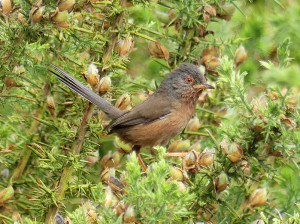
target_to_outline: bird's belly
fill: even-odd
[[[136,125],[125,129],[121,129],[116,131],[120,138],[124,141],[130,143],[134,145],[138,145],[146,147],[151,147],[157,145],[164,145],[168,143],[170,139],[181,133],[184,128],[191,117],[194,111],[177,110],[172,112],[169,114],[154,121],[148,123]]]

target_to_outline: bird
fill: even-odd
[[[163,80],[155,92],[145,100],[128,111],[123,111],[109,103],[102,97],[93,91],[87,86],[82,83],[59,67],[53,64],[50,65],[50,72],[54,74],[57,78],[75,92],[79,94],[92,103],[99,107],[112,121],[103,129],[109,131],[109,133],[116,133],[123,142],[132,144],[142,168],[145,172],[146,168],[139,153],[142,146],[151,148],[158,145],[165,145],[174,137],[181,133],[190,119],[193,115],[195,111],[197,101],[200,95],[204,90],[211,89],[215,89],[212,85],[208,84],[204,76],[196,65],[188,63],[183,63],[177,68],[170,72]]]

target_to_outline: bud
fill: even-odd
[[[131,37],[126,38],[122,37],[117,41],[115,48],[116,52],[122,57],[126,56],[127,55],[133,51],[134,51],[134,39]]]
[[[116,146],[118,151],[125,153],[130,153],[132,150],[132,145],[130,144],[128,144],[122,141],[119,137],[115,137],[114,145]],[[122,150],[119,150],[120,149]]]
[[[235,6],[232,4],[225,4],[224,6],[223,4],[221,8],[217,8],[217,17],[222,18],[220,19],[224,19],[228,21],[232,19],[231,18],[233,14],[235,11]]]
[[[0,204],[2,204],[2,205],[6,202],[12,198],[13,198],[14,194],[14,190],[12,186],[8,186],[10,187],[4,188],[4,189],[0,191]]]
[[[32,25],[36,24],[37,22],[42,21],[40,20],[44,17],[43,16],[45,10],[45,6],[42,6],[42,0],[38,0],[33,6],[29,14],[29,20],[30,20]]]
[[[198,117],[196,115],[194,118],[190,119],[190,120],[187,125],[185,130],[188,131],[192,132],[196,132],[200,127],[200,122]]]
[[[57,5],[58,5],[58,7],[59,11],[63,11],[71,9],[76,2],[75,0],[60,0]]]
[[[133,207],[129,205],[125,212],[124,217],[124,223],[137,223],[134,221],[136,221],[134,208]]]
[[[4,15],[8,15],[10,12],[12,7],[11,0],[0,0],[0,10],[1,8]]]
[[[230,144],[228,148],[228,157],[231,161],[235,163],[236,162],[241,160],[243,156],[243,153],[240,147],[234,142]]]
[[[86,79],[87,77],[87,82],[92,86],[93,86],[99,83],[99,75],[97,67],[95,64],[91,63],[92,64],[89,64],[87,76]]]
[[[184,157],[182,161],[184,171],[185,170],[187,170],[194,169],[197,162],[197,158],[198,158],[197,152],[193,151],[189,151],[185,157]]]
[[[108,168],[114,167],[119,164],[120,161],[123,155],[124,154],[122,154],[118,151],[117,151],[112,154],[110,150],[101,160],[101,163],[100,164],[103,169]]]
[[[116,107],[122,110],[126,109],[128,105],[129,105],[131,101],[130,97],[128,93],[125,93],[121,95],[117,100],[115,104]]]
[[[220,62],[219,58],[216,57],[211,55],[207,55],[203,57],[202,57],[200,61],[200,64],[205,66],[207,71],[212,73],[216,74],[218,73],[217,68],[218,67],[220,66]]]
[[[87,158],[88,164],[88,166],[92,166],[96,164],[99,160],[99,151],[97,150],[95,151],[94,151],[88,154]]]
[[[215,152],[213,149],[205,148],[205,149],[201,155],[199,157],[199,165],[204,166],[208,166],[212,164],[213,163],[213,159]]]
[[[170,175],[172,180],[177,180],[181,181],[185,179],[187,176],[186,172],[179,168],[172,166],[170,166],[169,169]]]
[[[216,12],[215,8],[214,8],[210,5],[209,4],[205,4],[204,6],[203,4],[203,18],[206,23],[209,22],[210,18],[210,17],[214,17],[216,16]]]
[[[217,178],[216,177],[215,184],[215,188],[217,192],[218,193],[219,193],[225,190],[229,184],[228,178],[226,173],[223,170]]]
[[[25,16],[21,13],[20,12],[17,14],[17,18],[20,23],[25,24],[26,24],[26,20]]]
[[[99,91],[102,95],[103,94],[109,91],[109,90],[111,86],[111,80],[109,76],[104,76],[106,77],[101,78],[100,83],[100,87]]]
[[[117,200],[112,191],[111,187],[109,185],[106,189],[105,194],[105,206],[108,207],[106,208],[111,207],[117,204]]]
[[[155,58],[162,58],[166,60],[167,62],[169,58],[169,52],[167,48],[162,44],[160,42],[156,41],[155,42],[151,41],[149,44],[149,51],[151,55]]]
[[[178,186],[178,190],[182,192],[186,192],[186,186],[183,182],[179,181],[178,183],[177,181]]]
[[[169,152],[180,152],[187,151],[190,147],[190,140],[186,139],[188,140],[177,140],[172,143],[169,147]]]
[[[203,57],[207,55],[210,55],[218,58],[219,56],[220,58],[220,52],[218,47],[213,46],[209,46],[203,50],[201,54],[201,57]]]
[[[236,51],[234,57],[234,62],[236,66],[237,67],[244,62],[247,56],[247,52],[244,47],[243,45],[240,45],[238,49]]]
[[[246,175],[250,175],[250,163],[248,161],[244,160],[241,162],[241,167],[244,174]]]
[[[54,24],[60,27],[67,28],[68,26],[68,24],[66,22],[68,18],[68,11],[60,11],[58,10],[60,9],[56,8],[55,12],[53,12],[49,14],[50,16],[51,22],[52,20]]]
[[[56,112],[54,100],[53,96],[48,95],[46,100],[47,106],[50,112],[53,117],[56,117]]]
[[[251,207],[262,206],[267,200],[267,192],[266,188],[259,188],[261,189],[256,189],[251,195],[249,199],[249,203]]]

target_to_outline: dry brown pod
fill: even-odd
[[[0,3],[0,11],[2,8],[2,12],[4,15],[8,15],[10,13],[12,6],[11,0],[1,0]]]
[[[155,58],[161,58],[166,60],[167,62],[169,58],[169,52],[167,48],[161,43],[157,41],[153,42],[152,40],[149,44],[149,51],[151,55]]]
[[[251,196],[250,194],[249,202],[249,206],[251,207],[255,207],[264,205],[268,198],[267,197],[267,192],[266,188],[259,188],[252,192]]]
[[[4,81],[5,86],[9,88],[14,87],[23,87],[23,85],[21,85],[17,84],[17,83],[14,79],[6,77]]]
[[[54,100],[53,96],[49,95],[48,95],[46,100],[47,106],[50,112],[53,117],[56,117],[56,112]]]
[[[222,171],[216,179],[215,182],[215,188],[217,192],[218,193],[219,193],[225,190],[229,184],[229,182],[228,177],[226,173]]]
[[[236,51],[234,57],[234,62],[236,67],[237,67],[244,62],[247,56],[247,53],[249,52],[246,51],[244,46],[242,45],[240,45],[238,49]]]
[[[68,18],[68,11],[64,10],[66,11],[60,11],[58,10],[60,9],[56,8],[55,12],[50,13],[49,15],[52,22],[56,25],[60,27],[67,28],[69,26],[66,22]]]
[[[98,84],[99,82],[99,75],[97,67],[95,64],[91,63],[90,65],[89,63],[88,72],[86,78],[88,83],[92,86],[94,86]]]
[[[45,6],[42,5],[43,1],[42,0],[38,0],[33,6],[29,14],[29,22],[30,20],[32,25],[33,25],[37,23],[43,19],[43,15],[45,10]]]
[[[200,127],[200,121],[198,117],[196,115],[194,118],[190,119],[190,120],[187,125],[185,130],[187,131],[194,132],[198,131],[198,130]]]
[[[174,141],[171,145],[170,143],[169,149],[169,152],[180,152],[187,151],[190,147],[190,140],[188,139],[184,140],[178,140]]]
[[[123,57],[127,55],[135,50],[134,47],[134,39],[131,37],[126,37],[128,38],[121,37],[117,42],[115,46],[115,49],[118,54],[122,57]]]
[[[102,94],[106,93],[107,92],[108,92],[111,87],[111,78],[108,76],[104,76],[106,77],[101,78],[99,85],[100,84],[99,92]]]
[[[211,46],[213,45],[209,46],[202,51],[201,56],[202,57],[206,56],[207,55],[211,55],[218,58],[219,56],[220,58],[220,52],[218,47],[216,46]]]
[[[125,93],[121,95],[117,100],[115,104],[116,107],[122,110],[125,110],[127,108],[131,101],[130,96],[128,93]]]
[[[60,0],[57,4],[58,7],[60,11],[63,11],[71,9],[76,2],[75,0]]]

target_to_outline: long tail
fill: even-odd
[[[105,100],[105,99],[98,95],[86,86],[72,76],[71,75],[55,65],[51,64],[50,66],[52,70],[48,70],[52,73],[57,76],[58,79],[70,88],[70,89],[79,94],[85,98],[92,103],[96,105],[105,113],[112,119],[114,120],[124,114],[124,111],[121,110],[112,105]]]

